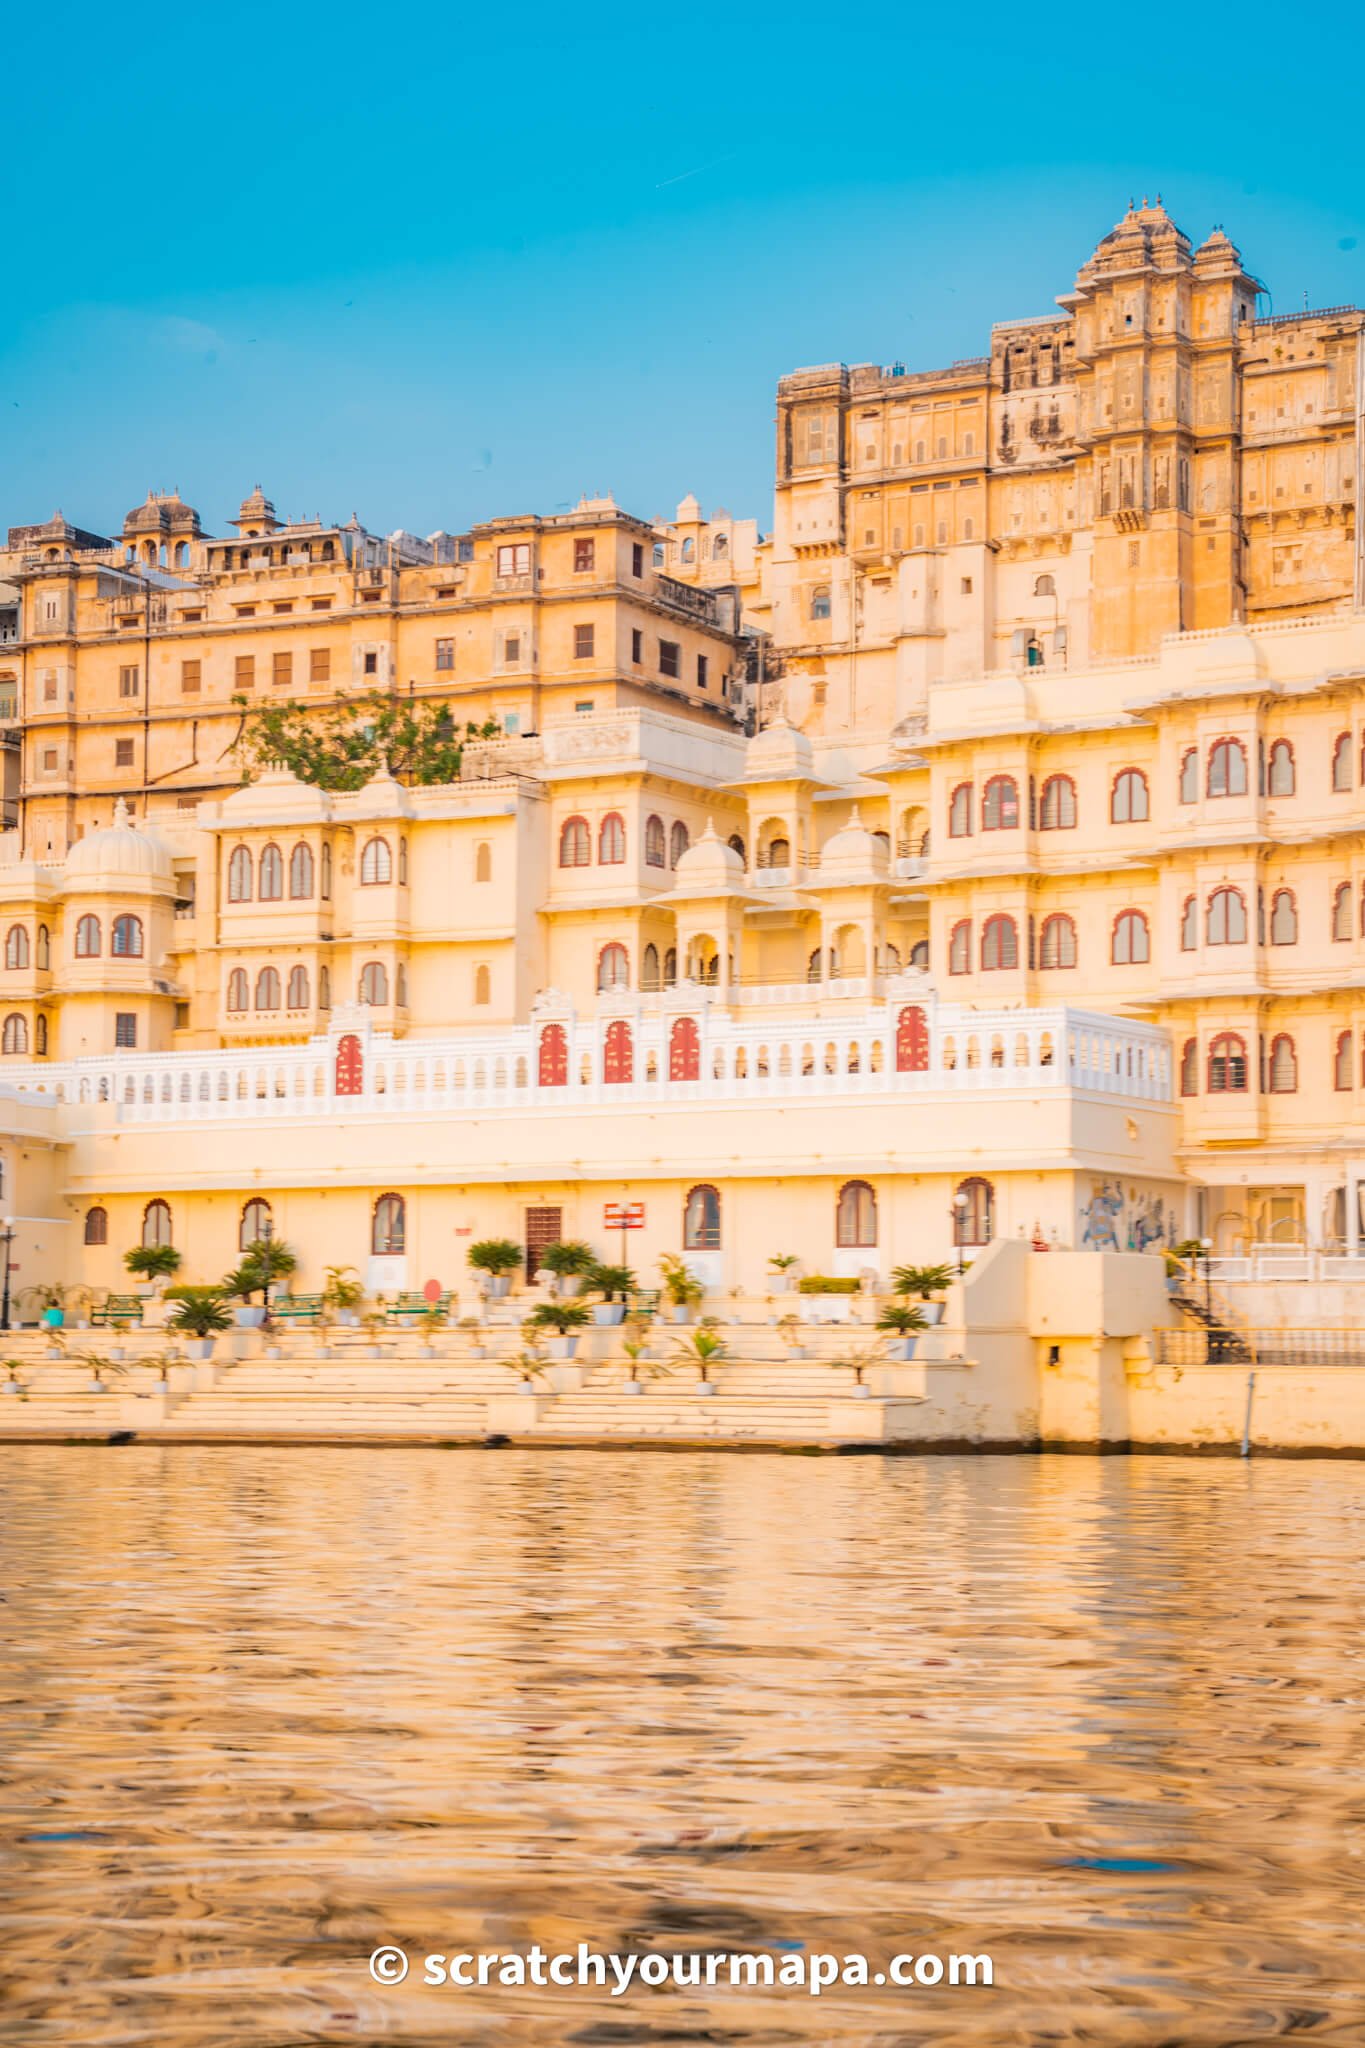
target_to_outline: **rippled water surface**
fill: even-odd
[[[0,1823],[0,2040],[30,2044],[560,2043],[1169,2044],[1362,2040],[1365,1465],[1060,1458],[895,1459],[562,1451],[0,1447]],[[988,1952],[992,1990],[701,1991],[457,1991],[421,1985],[421,1955],[580,1942],[605,1948]],[[404,1986],[373,1985],[364,1960],[383,1941],[420,1958]]]

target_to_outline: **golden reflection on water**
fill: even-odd
[[[1292,2034],[1311,2042],[1362,2042],[1361,1714],[1365,1468],[1357,1464],[995,1457],[900,1459],[563,1452],[49,1446],[0,1450],[1,2039],[34,2048],[326,2043],[653,2044],[1153,2044],[1207,2048]],[[806,1946],[839,1953],[989,1952],[995,1990],[653,1991],[456,1990],[372,1984],[364,1960],[383,1941],[423,1954],[583,1941],[605,1950]]]

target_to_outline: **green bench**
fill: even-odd
[[[435,1303],[429,1302],[423,1293],[414,1291],[401,1292],[385,1312],[386,1320],[391,1321],[406,1317],[413,1317],[425,1314],[434,1307],[449,1315],[452,1297],[449,1291],[443,1291]]]
[[[92,1309],[90,1316],[91,1327],[106,1327],[125,1322],[141,1326],[144,1315],[144,1299],[138,1295],[116,1294],[111,1293],[103,1303]]]
[[[635,1289],[629,1298],[627,1313],[629,1317],[638,1317],[647,1321],[658,1313],[662,1289]]]
[[[316,1322],[322,1317],[325,1302],[321,1293],[311,1294],[288,1294],[276,1297],[271,1304],[271,1315],[276,1322]]]

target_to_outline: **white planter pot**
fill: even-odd
[[[577,1335],[553,1336],[545,1339],[547,1356],[556,1359],[571,1359],[575,1357],[578,1341]]]
[[[900,1338],[892,1336],[887,1339],[886,1347],[888,1359],[904,1362],[913,1360],[915,1356],[917,1340],[915,1336]]]
[[[694,1389],[695,1394],[699,1397],[710,1397],[715,1395],[716,1389],[714,1383],[708,1381],[702,1382],[698,1381]]]
[[[625,1316],[625,1303],[610,1302],[596,1305],[593,1311],[594,1324],[600,1327],[615,1327],[623,1323]]]
[[[534,1396],[537,1391],[535,1383],[529,1380],[525,1380],[519,1384],[518,1393],[524,1396]]]
[[[186,1341],[185,1348],[188,1357],[201,1360],[211,1358],[214,1348],[214,1340],[210,1337],[201,1339],[191,1338]]]
[[[158,1290],[158,1284],[154,1281],[141,1282],[136,1285],[134,1290],[137,1296],[145,1300],[154,1298]]]
[[[772,1293],[785,1293],[790,1292],[794,1284],[789,1271],[783,1271],[772,1275],[771,1288]]]
[[[97,1394],[102,1395],[108,1393],[108,1387],[101,1379],[94,1379],[89,1390],[93,1394]]]
[[[946,1310],[946,1304],[940,1301],[921,1301],[917,1304],[920,1308],[927,1327],[936,1327],[942,1323]]]
[[[556,1293],[562,1298],[568,1299],[578,1295],[582,1286],[582,1276],[577,1274],[563,1274],[556,1276],[555,1285]]]
[[[277,1360],[282,1357],[282,1350],[278,1344],[270,1344],[263,1347],[263,1356],[268,1359]]]
[[[18,1381],[10,1379],[5,1381],[0,1389],[5,1394],[17,1397],[24,1391]]]
[[[352,1310],[338,1310],[336,1314],[336,1321],[339,1327],[352,1328],[359,1326],[359,1312]]]
[[[235,1325],[239,1328],[250,1329],[261,1328],[265,1320],[265,1310],[263,1305],[242,1304],[235,1307],[233,1312]]]
[[[121,1346],[110,1346],[108,1355],[111,1361],[123,1361],[126,1357],[126,1348]]]
[[[691,1304],[670,1304],[669,1312],[671,1321],[676,1324],[686,1324],[690,1322],[692,1313]]]
[[[510,1293],[512,1275],[504,1273],[486,1277],[486,1291],[489,1298],[495,1300],[502,1300]]]
[[[851,1390],[852,1398],[865,1400],[871,1398],[871,1391],[866,1385],[858,1384]]]
[[[627,1396],[640,1396],[643,1392],[643,1385],[638,1379],[627,1379],[623,1384],[621,1391]],[[11,1387],[9,1391],[18,1391]]]

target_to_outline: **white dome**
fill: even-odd
[[[285,820],[301,822],[330,818],[332,801],[330,795],[315,785],[303,781],[282,765],[275,764],[264,769],[252,781],[235,790],[222,801],[220,809],[223,818],[244,827],[257,822],[275,823]]]
[[[813,755],[810,741],[804,732],[788,724],[784,717],[779,717],[752,738],[746,747],[745,768],[746,779],[810,779],[813,774]]]
[[[821,874],[827,876],[831,870],[865,872],[887,866],[887,848],[862,823],[858,806],[855,804],[848,823],[832,836],[821,851]]]
[[[173,879],[172,852],[165,842],[150,832],[133,825],[126,802],[121,796],[116,802],[113,825],[86,835],[71,847],[64,862],[67,887],[73,879],[134,880],[171,883]]]
[[[721,890],[729,891],[743,886],[745,875],[744,862],[736,850],[718,837],[709,819],[704,834],[678,858],[675,873],[675,891],[684,894]]]

